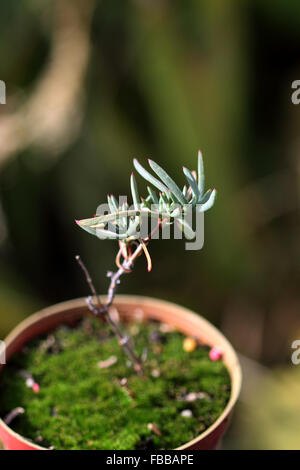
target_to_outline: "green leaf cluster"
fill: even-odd
[[[128,202],[120,202],[112,195],[107,195],[107,214],[97,214],[92,218],[75,221],[81,228],[101,239],[105,238],[121,240],[125,242],[130,242],[141,237],[141,230],[143,218],[156,217],[162,225],[175,223],[183,230],[185,235],[190,239],[195,236],[190,220],[186,221],[186,215],[209,210],[213,206],[216,196],[216,189],[210,189],[205,192],[204,187],[205,182],[203,161],[201,151],[198,151],[198,159],[197,172],[183,167],[183,172],[187,182],[181,189],[161,166],[149,159],[149,165],[155,176],[144,168],[135,158],[133,161],[135,169],[151,186],[147,186],[147,196],[141,198],[134,173],[131,174],[130,181],[131,192],[133,204],[129,207]]]

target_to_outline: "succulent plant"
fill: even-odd
[[[216,189],[204,191],[204,172],[202,154],[198,151],[198,172],[183,167],[183,172],[187,181],[182,190],[160,165],[149,159],[149,165],[157,177],[148,172],[135,158],[133,162],[136,171],[149,183],[157,189],[155,190],[151,186],[147,186],[148,193],[146,197],[140,197],[135,176],[131,173],[130,182],[133,205],[129,206],[127,202],[119,203],[113,195],[107,195],[107,214],[97,214],[91,218],[76,221],[81,228],[100,238],[115,239],[127,243],[141,238],[140,231],[144,217],[156,217],[160,222],[161,226],[176,223],[188,238],[192,239],[195,235],[190,222],[186,220],[186,213],[205,212],[213,206],[216,195]]]
[[[148,193],[146,197],[140,197],[135,176],[131,173],[130,184],[133,203],[131,207],[123,198],[118,200],[112,195],[107,195],[107,204],[99,206],[97,213],[94,217],[76,221],[81,228],[98,237],[119,240],[119,250],[116,257],[117,271],[108,273],[110,284],[105,304],[103,305],[97,293],[88,270],[79,256],[76,258],[85,275],[91,291],[92,296],[86,299],[89,309],[97,316],[103,315],[112,328],[117,338],[132,362],[137,373],[143,376],[144,375],[142,362],[137,355],[128,336],[123,334],[119,326],[114,320],[109,311],[114,299],[122,274],[131,272],[137,258],[144,252],[147,260],[148,272],[152,266],[151,258],[147,246],[156,231],[168,224],[176,224],[190,240],[196,236],[190,221],[192,213],[201,213],[213,207],[216,195],[216,189],[204,192],[204,173],[202,155],[199,150],[198,155],[198,168],[197,172],[182,168],[187,181],[181,190],[165,170],[152,160],[148,160],[150,167],[156,175],[155,177],[149,172],[134,158],[134,166],[137,171],[151,186],[147,186]],[[142,232],[145,220],[148,222],[148,218],[155,218],[154,228],[149,232],[147,223],[146,226],[147,232]]]

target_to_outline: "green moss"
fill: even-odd
[[[61,327],[51,334],[56,341],[49,347],[49,336],[32,342],[20,353],[11,360],[1,376],[0,408],[2,417],[18,405],[27,410],[11,424],[14,430],[26,437],[47,446],[52,445],[56,449],[172,449],[194,438],[212,424],[222,412],[230,396],[230,377],[222,361],[213,362],[208,358],[208,347],[200,346],[190,353],[184,351],[182,345],[184,337],[180,332],[161,333],[158,323],[132,325],[127,327],[134,333],[135,347],[139,355],[147,348],[146,381],[137,376],[128,364],[128,360],[106,326],[90,320],[86,320],[73,329]],[[21,370],[29,370],[40,386],[40,393],[35,393],[26,386],[24,378],[17,373]],[[179,398],[190,392],[203,392],[203,397],[192,402],[183,401]],[[97,364],[111,356],[117,356],[117,362],[112,366],[100,369]],[[192,417],[183,417],[180,412],[185,409],[192,410]],[[148,423],[155,423],[161,435],[148,428]],[[120,380],[127,377],[127,387],[120,386]],[[157,336],[159,331],[159,341],[153,341],[153,333]],[[153,377],[153,371],[159,371],[159,377]]]

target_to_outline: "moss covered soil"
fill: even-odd
[[[209,356],[209,347],[200,344],[192,352],[186,352],[183,347],[184,336],[178,331],[167,331],[163,325],[155,322],[126,325],[133,338],[136,350],[141,355],[147,356],[145,363],[146,381],[136,375],[117,341],[105,324],[86,318],[74,328],[63,326],[46,336],[31,342],[18,354],[10,360],[0,377],[0,412],[2,418],[14,408],[23,406],[25,413],[17,417],[10,425],[15,431],[43,446],[59,449],[172,449],[194,438],[210,426],[219,417],[230,397],[230,377],[222,361],[210,361]],[[26,385],[26,373],[31,374],[40,387],[38,394]]]

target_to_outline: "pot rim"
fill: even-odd
[[[238,357],[233,347],[224,335],[213,325],[207,320],[200,315],[193,311],[175,303],[151,297],[125,294],[126,295],[117,295],[115,302],[120,305],[128,305],[128,301],[132,303],[151,304],[155,307],[162,306],[166,308],[177,309],[181,314],[183,313],[186,319],[200,323],[208,329],[217,337],[221,340],[223,349],[225,348],[226,352],[230,354],[232,363],[230,367],[225,363],[231,378],[231,393],[229,401],[221,414],[216,421],[203,432],[193,439],[174,450],[184,450],[197,443],[213,432],[231,413],[238,399],[240,393],[242,380],[242,372]],[[43,309],[31,315],[18,324],[8,335],[4,341],[7,350],[24,330],[28,329],[34,324],[45,318],[60,314],[71,309],[81,308],[86,306],[85,298],[79,298],[58,303]],[[11,428],[0,418],[0,427],[14,438],[20,441],[25,445],[29,445],[36,450],[47,450],[47,448],[38,445],[29,440],[17,433]],[[101,301],[105,301],[106,295],[100,296]]]

